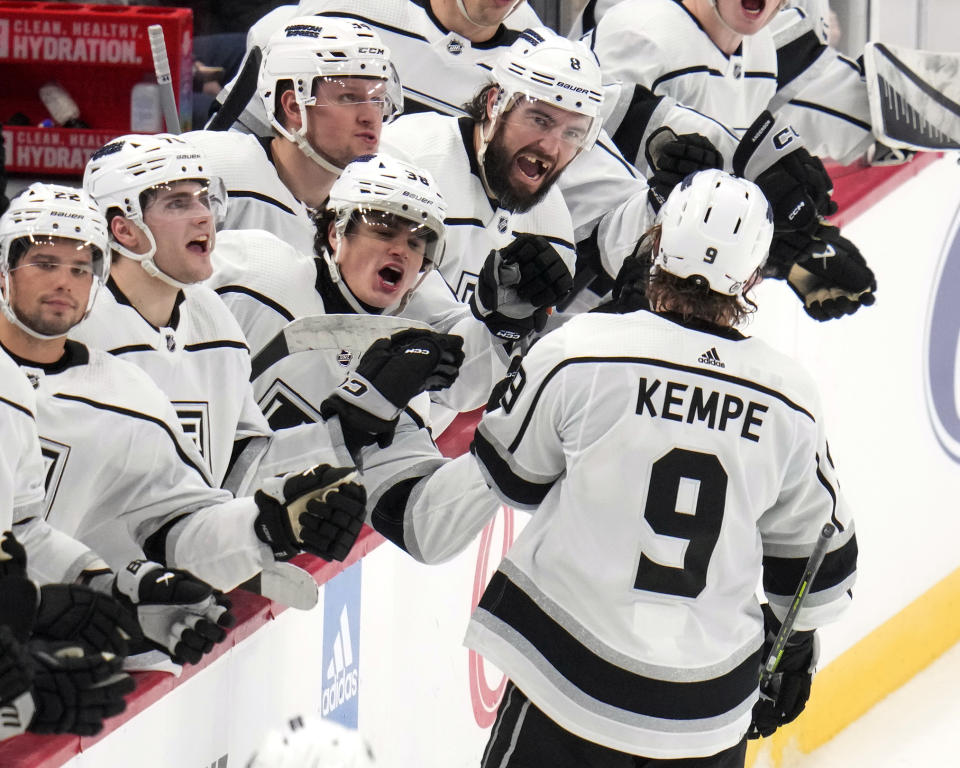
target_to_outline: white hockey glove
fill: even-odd
[[[490,332],[503,342],[515,342],[528,335],[545,327],[548,308],[560,302],[573,288],[573,280],[568,268],[553,245],[540,235],[520,234],[510,244],[499,250],[492,250],[483,264],[470,304],[474,316],[485,324]]]
[[[357,473],[352,469],[320,464],[301,472],[268,479],[254,497],[259,511],[255,525],[256,535],[270,546],[276,560],[287,560],[303,550],[327,560],[344,560],[358,537],[365,518],[366,490],[356,481]]]
[[[93,652],[79,645],[33,641],[29,645],[30,655],[34,671],[34,680],[31,695],[34,712],[27,731],[40,734],[71,733],[86,736],[94,735],[102,729],[104,719],[117,715],[125,709],[124,696],[132,692],[136,685],[133,679],[121,670],[123,657],[107,653]]]
[[[830,216],[839,209],[829,196],[834,186],[821,161],[806,150],[797,132],[789,125],[765,110],[749,128],[735,151],[732,162],[733,172],[756,183],[761,189],[772,207],[776,231],[801,231],[811,233],[817,228],[822,217]]]
[[[235,620],[229,609],[231,604],[229,599],[205,582],[182,570],[170,569],[152,561],[134,560],[118,573],[114,587],[114,594],[136,617],[144,638],[152,644],[170,655],[173,661],[179,664],[195,664],[218,643],[226,638],[225,629],[233,625]]]

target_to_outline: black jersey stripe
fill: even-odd
[[[629,104],[622,120],[612,137],[614,144],[624,157],[633,161],[635,165],[640,165],[637,161],[642,151],[641,143],[650,121],[657,107],[662,100],[663,96],[657,96],[650,90],[640,84],[636,84]]]
[[[467,217],[460,218],[456,217],[445,218],[444,222],[445,226],[472,226],[481,228],[485,227],[484,223],[479,219]]]
[[[653,83],[650,89],[655,92],[659,85],[667,81],[680,77],[693,74],[705,74],[716,77],[723,77],[723,73],[705,65],[697,65],[693,66],[671,71],[664,74],[657,78]]]
[[[108,350],[109,354],[116,356],[134,352],[157,351],[156,348],[148,344],[135,344],[133,345],[127,345]]]
[[[323,12],[314,14],[318,16],[326,16],[342,18],[350,18],[366,24],[376,29],[385,30],[406,37],[427,43],[430,43],[425,36],[410,31],[399,27],[392,26],[381,21],[353,13],[349,13],[341,11],[334,12]]]
[[[288,322],[294,320],[294,315],[288,310],[277,302],[262,294],[252,289],[238,285],[226,285],[215,289],[216,293],[221,296],[226,294],[235,293],[249,296],[280,314]]]
[[[662,368],[690,373],[716,379],[757,391],[777,399],[790,408],[806,416],[815,423],[815,417],[807,410],[776,390],[748,379],[717,371],[652,358],[632,357],[576,357],[561,361],[545,376],[533,398],[516,436],[508,448],[509,453],[515,452],[523,438],[539,400],[546,387],[553,377],[570,365],[583,364],[609,363],[618,364],[628,363]]]
[[[769,79],[777,82],[777,74],[763,71],[747,71],[743,73],[743,77],[749,79]]]
[[[872,131],[871,126],[869,123],[852,116],[826,106],[803,100],[797,100],[795,99],[788,102],[795,106],[811,109],[837,118],[843,120],[867,131]]]
[[[781,596],[789,601],[803,577],[808,557],[782,557],[765,555],[762,559],[764,591],[769,595]],[[843,546],[827,554],[810,589],[811,593],[826,591],[841,584],[852,576],[856,571],[858,552],[858,545],[855,533]]]
[[[553,486],[557,480],[546,483],[535,483],[520,477],[514,472],[492,444],[477,429],[471,444],[470,449],[483,466],[499,490],[516,504],[527,507],[535,507],[539,505]]]
[[[673,720],[695,720],[725,715],[742,704],[757,689],[760,648],[727,673],[703,681],[679,682],[652,678],[627,670],[604,659],[576,639],[574,630],[559,623],[505,574],[497,570],[479,602],[478,610],[485,611],[501,621],[532,645],[565,680],[593,699],[635,715]]]
[[[251,198],[274,206],[291,215],[296,215],[295,211],[286,205],[271,197],[254,191],[244,190],[233,190],[231,189],[227,191],[228,198]]]
[[[534,236],[538,236],[543,238],[549,242],[560,245],[575,251],[575,245],[572,243],[562,238],[543,233],[525,233],[512,230],[511,233],[515,238],[521,235]]]
[[[249,351],[249,347],[246,343],[234,340],[211,340],[213,341],[200,342],[186,345],[182,348],[186,351],[204,351],[209,349],[222,348],[235,348]]]
[[[821,459],[818,453],[816,456],[817,466],[817,476],[818,480],[832,499],[831,516],[831,521],[835,526],[839,532],[844,532],[844,527],[839,521],[836,515],[837,497],[836,491],[821,469]]]
[[[173,444],[178,455],[183,463],[197,471],[207,486],[211,485],[207,477],[205,469],[195,463],[183,449],[170,426],[161,419],[153,416],[112,404],[104,403],[80,396],[61,393],[55,393],[53,397],[64,400],[82,403],[97,409],[120,414],[152,423],[160,427],[167,435]]]
[[[33,420],[35,420],[35,416],[28,408],[10,400],[1,396],[0,397],[0,402],[1,402],[25,414]]]
[[[778,90],[794,80],[799,75],[808,68],[821,53],[825,47],[815,32],[811,30],[777,49],[777,57],[778,69],[777,74]]]

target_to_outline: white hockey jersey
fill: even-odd
[[[207,284],[216,291],[235,317],[247,338],[254,360],[268,342],[290,321],[296,318],[327,314],[353,315],[356,311],[343,296],[340,285],[333,285],[326,263],[320,258],[306,256],[266,231],[228,232],[220,233],[213,255],[215,271]],[[465,358],[459,377],[452,387],[434,394],[434,399],[445,407],[458,411],[472,410],[486,403],[490,390],[504,375],[509,361],[501,342],[493,337],[465,306],[454,299],[441,278],[431,271],[399,317],[427,324],[440,332],[463,336]]]
[[[605,125],[623,154],[646,173],[643,151],[651,131],[666,123],[677,133],[698,132],[710,138],[729,162],[736,141],[764,109],[779,110],[799,131],[810,152],[848,163],[863,152],[871,142],[866,92],[858,65],[827,47],[820,13],[807,14],[800,7],[783,10],[768,27],[744,38],[740,48],[729,57],[719,50],[690,11],[678,0],[622,0],[606,10],[589,39],[607,78],[621,81],[620,100]],[[662,99],[655,109],[646,93],[635,91],[638,86]]]
[[[367,24],[376,31],[389,50],[403,89],[405,114],[430,110],[458,116],[464,115],[463,105],[489,81],[493,60],[500,51],[513,43],[519,31],[543,25],[534,10],[525,2],[508,17],[490,40],[474,44],[463,36],[446,29],[436,17],[427,0],[305,0],[296,8],[285,6],[271,11],[251,28],[247,38],[248,51],[253,45],[264,47],[272,34],[295,16],[316,14],[348,18]],[[254,96],[241,116],[237,128],[263,136],[273,135],[259,97]],[[225,86],[221,101],[232,88],[232,83]]]
[[[10,530],[14,522],[42,514],[44,472],[37,432],[35,396],[26,378],[12,360],[0,349],[0,434],[4,435],[0,455],[0,532]]]
[[[763,621],[755,592],[760,576],[772,608],[782,619],[823,524],[831,521],[838,529],[796,628],[809,630],[835,618],[847,604],[857,562],[854,527],[828,452],[816,386],[799,365],[758,340],[712,326],[683,326],[678,318],[639,312],[621,315],[583,314],[533,345],[500,407],[483,415],[472,448],[488,481],[508,504],[536,511],[489,584],[469,626],[465,642],[503,670],[541,710],[567,730],[617,750],[661,759],[710,755],[736,744],[745,735],[757,696]]]
[[[272,232],[304,253],[312,253],[315,229],[309,209],[295,197],[279,178],[269,152],[269,139],[261,140],[254,136],[237,132],[194,131],[183,135],[183,138],[204,152],[212,166],[212,171],[223,179],[228,196],[225,218],[217,223],[220,230],[261,229]]]
[[[404,116],[384,128],[381,138],[381,150],[431,172],[447,204],[445,256],[439,270],[459,301],[467,303],[474,290],[480,271],[489,252],[507,245],[520,233],[541,235],[553,244],[573,275],[575,264],[572,221],[562,195],[554,186],[540,202],[526,213],[514,213],[501,207],[487,197],[481,181],[473,142],[474,122],[468,118],[458,119],[433,113]]]
[[[233,499],[229,493],[213,486],[205,463],[194,442],[181,431],[178,416],[164,394],[141,369],[99,350],[91,350],[76,341],[67,341],[65,355],[55,364],[42,366],[20,361],[23,371],[36,385],[38,427],[46,466],[43,517],[59,531],[75,538],[102,557],[114,571],[145,555],[141,548],[149,537],[169,522],[195,515],[206,518],[206,529],[216,533],[218,546],[211,547],[209,539],[185,537],[181,544],[182,557],[167,558],[167,565],[185,567],[216,586],[229,589],[258,572],[264,563],[273,561],[269,548],[255,537],[253,523],[257,510],[252,498]]]

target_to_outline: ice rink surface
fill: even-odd
[[[955,768],[960,765],[960,643],[921,672],[905,685],[883,700],[821,748],[808,755],[785,758],[781,768]],[[761,755],[754,768],[765,768],[769,765]]]

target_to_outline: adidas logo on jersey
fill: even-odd
[[[725,368],[725,364],[721,361],[715,348],[711,348],[705,352],[698,358],[698,362],[715,366],[721,368]]]

